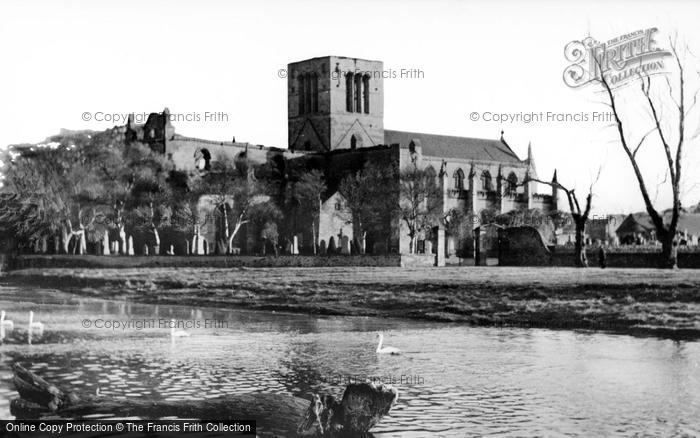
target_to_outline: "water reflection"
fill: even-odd
[[[83,392],[118,398],[144,397],[173,401],[198,400],[228,394],[267,392],[303,396],[323,392],[339,396],[347,382],[369,378],[396,384],[401,394],[398,405],[377,429],[378,437],[419,436],[540,436],[544,435],[601,436],[646,434],[668,436],[700,433],[700,344],[654,339],[564,331],[477,328],[410,321],[328,317],[149,305],[89,299],[46,290],[22,290],[0,286],[0,305],[15,322],[15,330],[7,335],[0,350],[0,417],[9,418],[9,400],[16,396],[11,381],[10,363],[18,360],[48,380]],[[82,320],[111,320],[150,319],[225,322],[225,326],[186,329],[192,335],[171,341],[169,328],[147,327],[140,329],[85,329]],[[47,326],[43,336],[27,345],[26,316],[32,308]],[[376,331],[384,332],[386,339],[405,353],[400,357],[374,354]]]

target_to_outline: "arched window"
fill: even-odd
[[[355,87],[354,93],[355,105],[355,109],[354,107],[355,112],[362,113],[362,76],[358,75],[354,77]]]
[[[353,73],[346,73],[346,109],[349,113],[353,111],[353,85],[354,77]]]
[[[297,79],[298,84],[298,109],[299,115],[304,114],[305,110],[304,103],[305,103],[304,82],[304,75],[300,75]]]
[[[490,172],[486,170],[482,173],[481,178],[482,191],[492,191],[492,180]]]
[[[350,148],[352,149],[361,148],[363,145],[363,140],[361,135],[353,134],[350,139]]]
[[[506,194],[515,194],[517,190],[518,179],[514,172],[512,172],[507,176]]]
[[[370,110],[370,105],[369,101],[370,95],[370,79],[369,75],[365,75],[364,77],[363,75],[363,87],[364,113],[369,114]]]
[[[315,73],[313,73],[312,78],[312,107],[311,111],[315,113],[319,112],[318,111],[319,89],[318,84],[318,75]]]
[[[459,168],[454,172],[453,176],[454,182],[454,189],[457,190],[464,190],[464,180],[465,176],[464,173],[461,168]]]

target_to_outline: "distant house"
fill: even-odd
[[[627,217],[625,214],[612,214],[599,217],[593,217],[589,219],[586,225],[586,236],[593,242],[602,242],[610,244],[619,243],[616,231]]]
[[[622,222],[616,231],[620,243],[625,244],[638,244],[656,241],[656,229],[649,215],[645,211],[628,215]],[[677,229],[679,234],[680,244],[694,245],[698,245],[698,240],[700,236],[700,213],[682,213],[680,217]],[[663,216],[665,224],[669,222],[671,217],[671,211],[666,211]]]

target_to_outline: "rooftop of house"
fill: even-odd
[[[648,232],[656,229],[650,217],[645,211],[629,214],[616,230],[617,234],[621,233]],[[700,235],[700,213],[690,213],[684,212],[680,215],[677,229],[682,232],[685,231],[693,235]],[[665,223],[669,223],[671,218],[671,211],[667,210],[662,215]]]

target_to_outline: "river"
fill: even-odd
[[[11,418],[9,403],[15,396],[10,365],[18,360],[49,381],[84,392],[120,398],[139,397],[183,401],[228,394],[269,392],[306,397],[315,392],[341,394],[345,383],[368,378],[394,384],[400,393],[398,404],[373,431],[377,437],[562,436],[700,436],[700,343],[587,332],[512,328],[487,328],[396,319],[309,316],[295,314],[140,304],[88,298],[51,290],[0,285],[0,310],[5,310],[16,326],[0,347],[0,418]],[[30,309],[45,326],[44,335],[27,340],[26,328]],[[384,333],[385,344],[402,349],[402,356],[376,355],[376,332]],[[166,324],[173,318],[191,335],[172,340]]]

